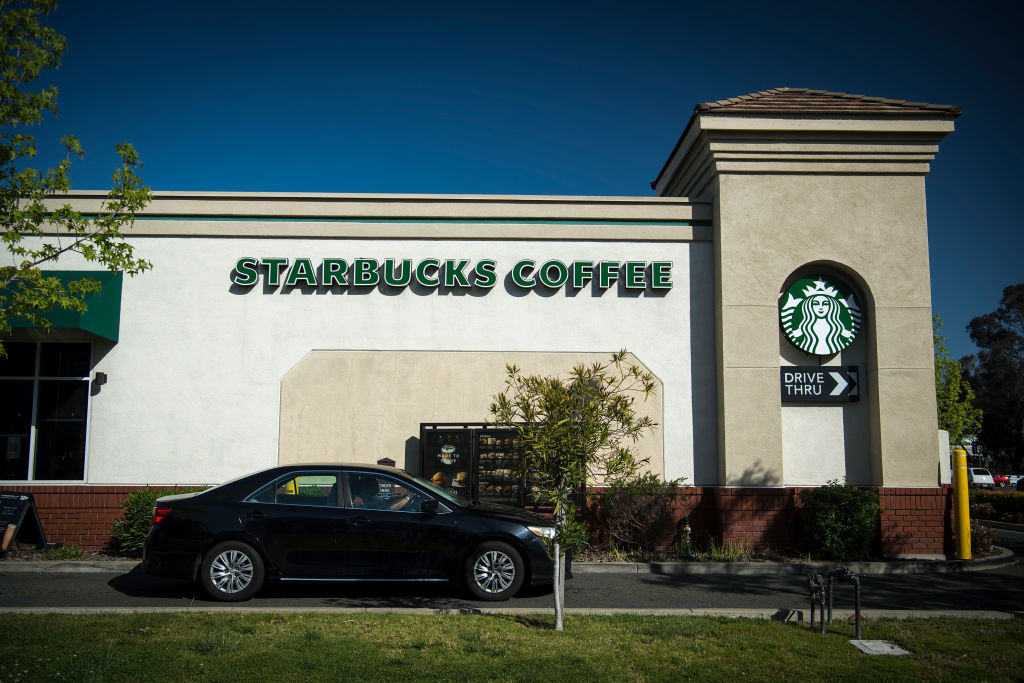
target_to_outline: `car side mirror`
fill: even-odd
[[[421,512],[427,514],[437,514],[439,511],[439,502],[435,499],[427,499],[422,502],[421,507]]]

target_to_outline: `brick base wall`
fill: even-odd
[[[740,542],[754,549],[794,550],[800,541],[801,525],[799,492],[808,487],[755,488],[690,487],[689,494],[674,510],[674,519],[666,525],[661,534],[662,547],[667,549],[675,545],[685,520],[690,524],[692,542],[696,548],[706,548],[711,538],[717,543]],[[931,488],[878,488],[881,510],[880,533],[882,555],[891,557],[952,555],[955,551],[952,534],[952,486]],[[591,503],[587,508],[592,530],[598,531],[595,508]],[[590,496],[599,495],[601,489],[589,489]],[[607,539],[595,538],[600,543]]]
[[[67,545],[74,544],[88,551],[112,550],[113,537],[111,533],[111,524],[121,516],[120,502],[129,494],[144,487],[138,486],[51,486],[13,485],[2,488],[32,494],[47,542]]]
[[[690,523],[693,542],[698,547],[705,547],[711,537],[718,543],[741,542],[753,548],[787,550],[795,547],[799,537],[799,488],[743,488],[691,487],[689,496],[675,510],[674,518],[662,531],[663,546],[671,546],[685,518]],[[76,545],[93,552],[112,548],[111,524],[122,514],[119,504],[129,493],[144,488],[139,486],[11,486],[4,489],[32,493],[48,541]],[[880,488],[882,553],[887,556],[914,555],[952,555],[955,551],[952,533],[952,486],[931,488]],[[587,511],[593,521],[595,516],[592,504]],[[588,493],[597,494],[601,489],[593,489]]]
[[[956,552],[953,534],[953,490],[951,484],[933,488],[880,488],[882,553],[887,556],[914,555],[952,555]]]

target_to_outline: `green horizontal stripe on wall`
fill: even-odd
[[[670,220],[652,219],[648,220],[568,219],[471,219],[429,218],[421,219],[383,218],[333,217],[265,217],[239,216],[191,216],[169,215],[136,215],[135,221],[192,221],[215,222],[270,222],[293,223],[366,223],[393,224],[483,224],[506,225],[589,225],[634,226],[701,227],[711,227],[713,222],[704,220]]]

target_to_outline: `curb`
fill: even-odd
[[[0,575],[9,574],[42,573],[128,573],[142,565],[138,560],[113,560],[111,561],[88,562],[70,561],[34,561],[0,562]]]
[[[978,520],[983,525],[992,528],[997,529],[1014,531],[1024,533],[1024,524],[1016,524],[991,520]]]
[[[961,573],[991,570],[1011,565],[1016,561],[1013,551],[996,546],[996,555],[975,560],[916,560],[869,562],[833,563],[800,562],[788,563],[748,562],[688,562],[632,563],[627,562],[593,563],[573,562],[570,570],[575,574],[654,574],[680,576],[695,575],[729,575],[744,576],[767,575],[805,575],[813,573],[825,573],[841,565],[860,575],[888,575],[944,573]]]
[[[644,574],[677,576],[718,575],[741,576],[775,575],[786,576],[802,576],[813,573],[825,573],[841,565],[860,575],[883,575],[949,573],[960,573],[991,570],[1011,565],[1016,561],[1013,551],[997,546],[995,556],[973,560],[906,560],[898,561],[835,563],[796,562],[792,563],[768,562],[661,562],[647,563],[613,562],[603,563],[573,562],[570,570],[575,574]],[[116,561],[97,562],[43,561],[0,562],[0,575],[30,573],[128,573],[140,567],[140,562],[134,560]]]
[[[170,607],[112,607],[108,608],[86,607],[78,608],[56,607],[0,608],[0,614],[71,614],[78,615],[187,613],[232,614],[391,614],[429,616],[446,615],[522,615],[551,614],[551,609],[494,607],[472,608],[356,608],[342,607],[327,609],[321,607],[253,607],[234,605],[228,606]],[[677,617],[713,617],[766,620],[796,623],[809,621],[809,611],[801,609],[693,608],[567,608],[563,612],[569,616],[598,616],[631,615]],[[1011,620],[1024,617],[1024,612],[1009,612],[974,610],[861,610],[862,619],[926,619],[946,617],[968,619]],[[833,621],[847,621],[854,617],[854,610],[836,609],[833,613]]]

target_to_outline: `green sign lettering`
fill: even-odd
[[[445,261],[444,270],[444,287],[449,288],[462,287],[469,288],[470,284],[466,276],[462,271],[468,264],[469,260],[454,260],[450,259]]]
[[[310,259],[301,258],[296,259],[289,271],[285,282],[285,286],[294,287],[301,281],[310,286],[317,286],[317,280]]]
[[[266,258],[262,259],[263,265],[267,267],[266,284],[277,287],[280,283],[280,273],[282,268],[286,267],[289,262],[287,258]]]
[[[243,286],[251,286],[257,284],[259,277],[258,269],[260,260],[252,257],[242,257],[236,263],[235,270],[232,276],[232,280],[236,285]]]
[[[410,284],[412,276],[412,264],[411,260],[407,259],[401,261],[400,270],[396,273],[395,269],[396,259],[386,259],[384,267],[384,280],[386,285],[397,287],[404,287]]]
[[[456,289],[492,289],[498,282],[497,259],[482,259],[474,264],[470,259],[449,259],[427,258],[415,262],[411,259],[394,259],[356,258],[350,262],[341,258],[323,258],[318,268],[310,258],[266,257],[262,259],[248,256],[237,259],[231,274],[233,285],[250,288],[263,280],[265,286],[305,287],[374,287],[383,284],[390,287],[406,287],[415,282],[422,287]],[[516,287],[530,290],[539,284],[548,289],[556,289],[565,286],[579,290],[594,280],[600,289],[608,289],[622,278],[626,288],[633,290],[667,290],[672,288],[671,271],[673,263],[665,261],[577,261],[547,260],[540,267],[534,259],[521,259],[513,265],[507,276]]]
[[[354,286],[374,286],[379,283],[378,262],[376,259],[370,259],[356,258],[353,264],[353,274],[352,281]]]
[[[348,263],[343,259],[329,258],[325,258],[322,263],[321,274],[321,281],[324,286],[328,287],[337,285],[342,286],[347,285],[346,273],[348,269]]]
[[[483,288],[491,288],[497,283],[497,277],[495,271],[497,261],[488,259],[479,261],[474,270],[476,277],[475,286]]]
[[[419,263],[416,269],[416,281],[420,284],[427,287],[438,287],[440,282],[438,276],[440,263],[438,259],[425,259]],[[433,275],[428,275],[427,270],[428,268],[433,270]]]
[[[525,288],[531,288],[535,285],[532,272],[535,267],[535,261],[531,260],[521,260],[514,265],[512,272],[512,280],[517,286]],[[524,273],[528,268],[531,272],[530,276]]]

